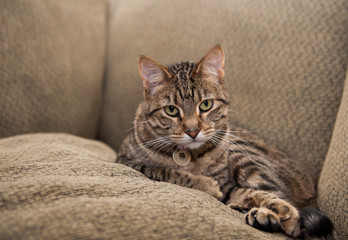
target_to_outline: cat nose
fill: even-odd
[[[184,132],[191,137],[193,139],[195,139],[199,133],[201,131],[198,129],[193,129],[195,130],[189,130]]]
[[[195,118],[189,118],[184,120],[183,128],[184,132],[188,135],[193,139],[195,139],[199,133],[200,131],[199,123],[197,119]]]

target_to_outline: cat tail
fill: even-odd
[[[312,207],[304,207],[300,212],[300,222],[303,234],[303,238],[305,239],[320,240],[334,240],[338,239],[338,237],[333,225],[331,221],[323,212],[316,208]]]

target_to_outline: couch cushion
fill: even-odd
[[[211,196],[202,192],[162,182],[155,182],[148,179],[140,173],[130,168],[113,162],[116,156],[114,151],[103,143],[85,139],[65,134],[32,134],[0,139],[0,239],[106,239],[262,239],[285,239],[284,235],[267,233],[258,230],[248,226],[244,222],[242,214],[231,210]]]
[[[0,137],[4,137],[22,133],[37,132],[67,132],[86,137],[96,137],[100,106],[105,47],[105,1],[92,0],[62,1],[52,1],[40,0],[36,1],[14,0],[1,0],[0,5],[0,110]]]
[[[325,211],[335,224],[338,232],[342,239],[347,239],[348,235],[348,174],[347,176],[348,170],[348,71],[342,100],[337,117],[334,130],[333,135],[328,154],[324,163],[319,182],[318,189],[318,201],[321,209]]]
[[[290,157],[297,158],[305,162],[310,162],[318,176],[329,145],[337,111],[341,97],[348,57],[348,1],[337,0],[299,1],[290,0],[280,1],[275,0],[265,1],[241,0],[220,1],[198,0],[188,1],[152,0],[145,1],[129,0],[110,1],[110,8],[108,65],[100,137],[116,150],[131,127],[136,107],[142,98],[142,86],[138,72],[137,59],[140,54],[148,55],[164,64],[187,60],[198,61],[215,44],[221,43],[226,51],[226,85],[231,95],[231,108],[241,114],[231,113],[230,117],[234,123],[253,131],[286,152]]]

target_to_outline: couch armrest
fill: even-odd
[[[318,188],[318,202],[320,207],[330,218],[334,223],[338,233],[342,239],[348,239],[348,214],[347,210],[348,206],[348,131],[348,71],[347,73],[342,100],[337,117],[331,143],[320,177]]]

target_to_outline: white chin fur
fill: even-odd
[[[193,142],[186,144],[185,145],[186,148],[193,149],[199,148],[200,146],[204,144],[204,142],[200,141],[201,142],[194,141]]]

